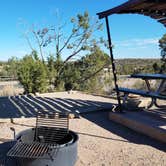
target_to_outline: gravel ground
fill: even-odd
[[[137,166],[166,166],[166,145],[158,142],[145,136],[141,135],[122,126],[114,123],[108,120],[108,112],[99,112],[95,113],[88,114],[83,116],[78,119],[70,119],[70,129],[75,131],[79,134],[78,151],[78,158],[76,166],[130,166],[128,165]],[[13,132],[8,128],[14,127],[17,133],[22,130],[31,127],[35,125],[35,119],[31,118],[27,119],[24,118],[20,119],[16,119],[14,124],[9,122],[0,123],[1,132],[0,133],[0,141],[3,142],[13,138]]]
[[[93,112],[95,113],[84,114],[78,119],[70,119],[70,129],[77,132],[79,136],[78,149],[78,159],[75,166],[138,166],[166,166],[166,144],[161,143],[143,135],[137,133],[118,124],[116,124],[108,120],[108,112]],[[13,133],[10,129],[10,127],[14,127],[17,133],[23,130],[35,126],[35,118],[20,118],[18,119],[14,119],[14,123],[11,123],[9,119],[5,121],[0,121],[0,144],[13,138]],[[80,99],[96,101],[100,101],[108,103],[113,101],[110,99],[96,96],[74,93],[56,93],[40,95],[40,96],[45,97],[45,96],[54,97],[65,98]]]

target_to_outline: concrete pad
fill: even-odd
[[[120,124],[125,126],[137,132],[141,133],[158,140],[166,143],[166,119],[159,119],[159,117],[156,118],[151,116],[148,116],[147,113],[145,114],[141,111],[139,112],[131,112],[121,113],[123,114],[111,112],[109,114],[109,119]]]

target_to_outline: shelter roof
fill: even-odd
[[[115,14],[140,14],[151,17],[151,18],[155,19],[159,22],[166,26],[166,0],[130,0],[121,5],[105,11],[96,14],[99,16],[100,20],[101,19],[110,15]]]

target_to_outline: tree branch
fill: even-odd
[[[68,38],[65,43],[62,47],[58,52],[58,54],[61,53],[61,52],[67,45],[73,36],[73,32]]]
[[[103,70],[103,68],[107,66],[109,64],[107,63],[103,65],[100,69],[93,73],[88,76],[79,82],[77,83],[81,83],[89,79],[94,76],[98,73]]]
[[[27,35],[24,34],[25,38],[26,39],[29,46],[32,51],[36,50],[32,47],[32,46],[30,41]]]
[[[40,53],[43,63],[44,63],[44,59],[42,49],[42,42],[41,44],[39,38],[34,30],[32,30],[32,32],[34,35],[38,44]]]

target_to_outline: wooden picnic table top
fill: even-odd
[[[148,79],[159,79],[166,80],[166,74],[134,74],[130,75],[131,78],[135,78]]]

